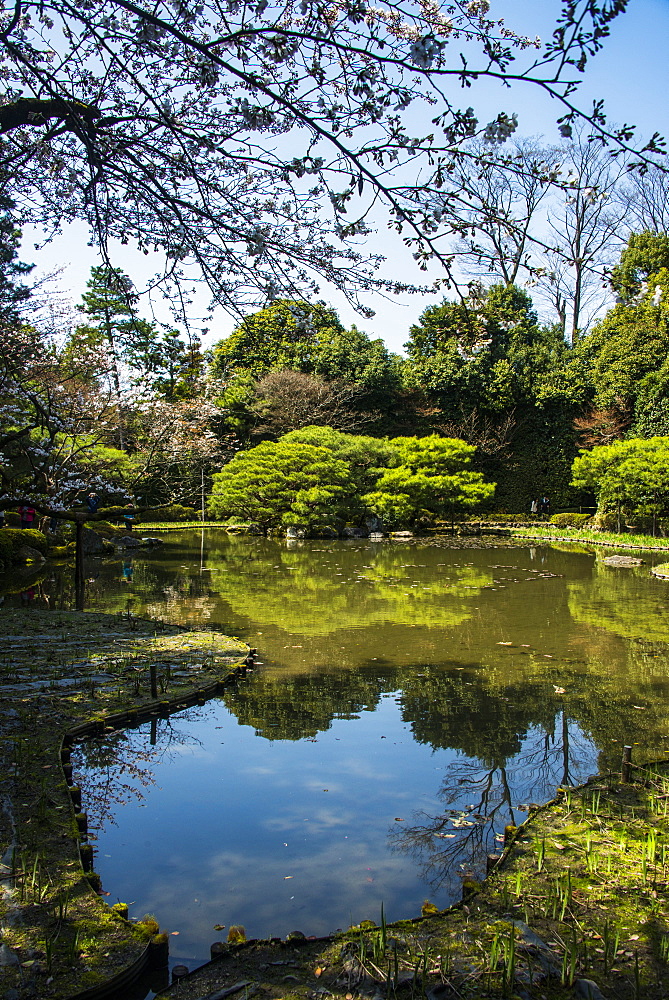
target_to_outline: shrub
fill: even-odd
[[[46,555],[48,547],[47,539],[41,532],[35,529],[3,528],[0,532],[0,560],[3,564],[8,565],[21,561],[18,553],[22,546],[26,545]]]
[[[112,539],[116,537],[121,536],[127,533],[124,527],[111,523],[105,520],[98,521],[89,521],[85,523],[85,527],[92,530],[105,539]]]
[[[549,519],[549,523],[564,528],[576,528],[584,526],[586,522],[591,520],[591,514],[585,513],[574,513],[566,512],[555,514]]]

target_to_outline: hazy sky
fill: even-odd
[[[628,12],[615,20],[602,52],[589,63],[577,103],[584,108],[595,98],[605,99],[609,119],[618,123],[627,122],[638,125],[640,134],[647,137],[655,131],[668,135],[669,123],[666,111],[669,80],[667,41],[669,37],[669,0],[630,0]],[[543,135],[550,144],[558,140],[555,118],[562,114],[556,105],[528,85],[523,88],[506,89],[491,83],[463,96],[462,105],[472,104],[482,123],[495,117],[499,110],[518,113],[519,121],[517,136]],[[92,266],[100,262],[94,249],[87,245],[87,228],[80,224],[69,227],[61,237],[37,253],[33,248],[40,234],[25,230],[22,259],[36,262],[39,272],[64,267],[58,284],[78,302]],[[388,302],[380,296],[370,294],[366,303],[377,311],[374,320],[361,319],[339,294],[323,289],[321,297],[336,307],[345,325],[354,323],[374,337],[382,337],[392,350],[400,351],[410,327],[427,305],[440,300],[441,296],[405,296]],[[509,27],[531,36],[547,37],[561,5],[558,0],[492,0],[491,16],[504,17]],[[422,285],[426,280],[399,239],[381,226],[376,236],[370,239],[370,249],[386,255],[385,274]],[[153,268],[144,256],[128,247],[116,247],[115,263],[128,273],[138,287],[151,277]],[[208,344],[228,334],[235,322],[220,310],[210,327]],[[205,294],[195,300],[193,315],[204,312],[207,302]],[[159,319],[168,320],[168,315],[159,304]],[[432,270],[427,278],[437,277],[437,272]]]

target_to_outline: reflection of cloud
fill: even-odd
[[[326,788],[328,793],[339,794],[343,791],[343,785],[335,783],[328,779],[320,778],[309,778],[300,782],[301,787],[307,791],[319,795],[323,795]]]
[[[280,769],[277,767],[272,767],[259,765],[236,766],[236,772],[241,777],[280,777]],[[287,783],[287,779],[284,778],[282,783]]]
[[[264,853],[222,851],[197,861],[198,874],[190,882],[195,886],[190,899],[178,899],[168,881],[156,875],[142,899],[137,901],[135,916],[148,911],[159,914],[161,923],[168,931],[179,930],[179,936],[170,939],[171,957],[190,961],[207,959],[210,942],[226,937],[228,927],[234,923],[243,923],[249,937],[285,936],[290,930],[300,930],[307,934],[325,934],[365,919],[379,921],[382,903],[388,920],[417,915],[426,890],[412,878],[408,886],[406,863],[397,855],[378,856],[373,841],[354,839],[341,840],[341,852],[329,845],[307,857],[292,857],[269,865]],[[186,854],[169,860],[182,872],[194,863],[192,858]],[[401,903],[414,884],[414,904]],[[226,930],[214,931],[214,924],[226,924]]]
[[[289,815],[285,814],[267,819],[260,825],[266,829],[286,834],[299,828],[303,834],[307,832],[312,836],[319,834],[340,826],[346,827],[355,823],[357,814],[353,811],[348,812],[329,810],[324,807],[309,811],[308,817],[304,817],[305,810],[303,806],[299,811]],[[305,829],[307,825],[304,820],[308,819],[308,831]]]

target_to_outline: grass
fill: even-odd
[[[135,524],[133,533],[142,536],[149,536],[153,530],[174,530],[198,528],[221,528],[225,529],[230,526],[221,521],[197,520],[195,521],[173,522],[150,522]]]
[[[539,526],[528,528],[511,528],[512,535],[522,537],[570,540],[577,542],[585,542],[625,548],[665,550],[669,551],[669,538],[655,537],[650,535],[629,533],[623,534],[607,531],[598,531],[583,529],[567,529],[548,524],[544,526]]]

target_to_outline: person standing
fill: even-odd
[[[36,511],[31,505],[22,505],[18,507],[18,512],[21,519],[21,528],[24,529],[33,527]]]
[[[93,492],[88,494],[87,500],[87,504],[88,512],[92,514],[96,514],[98,512],[100,500],[98,496]]]
[[[537,500],[533,498],[530,505],[530,511],[531,515],[536,517],[538,513],[539,504]]]
[[[544,496],[541,501],[541,512],[547,519],[550,515],[550,501],[548,497]]]
[[[130,508],[130,511],[123,514],[123,520],[125,529],[131,534],[133,530],[133,524],[135,519],[132,512],[133,508],[133,504],[128,504],[126,508]]]

